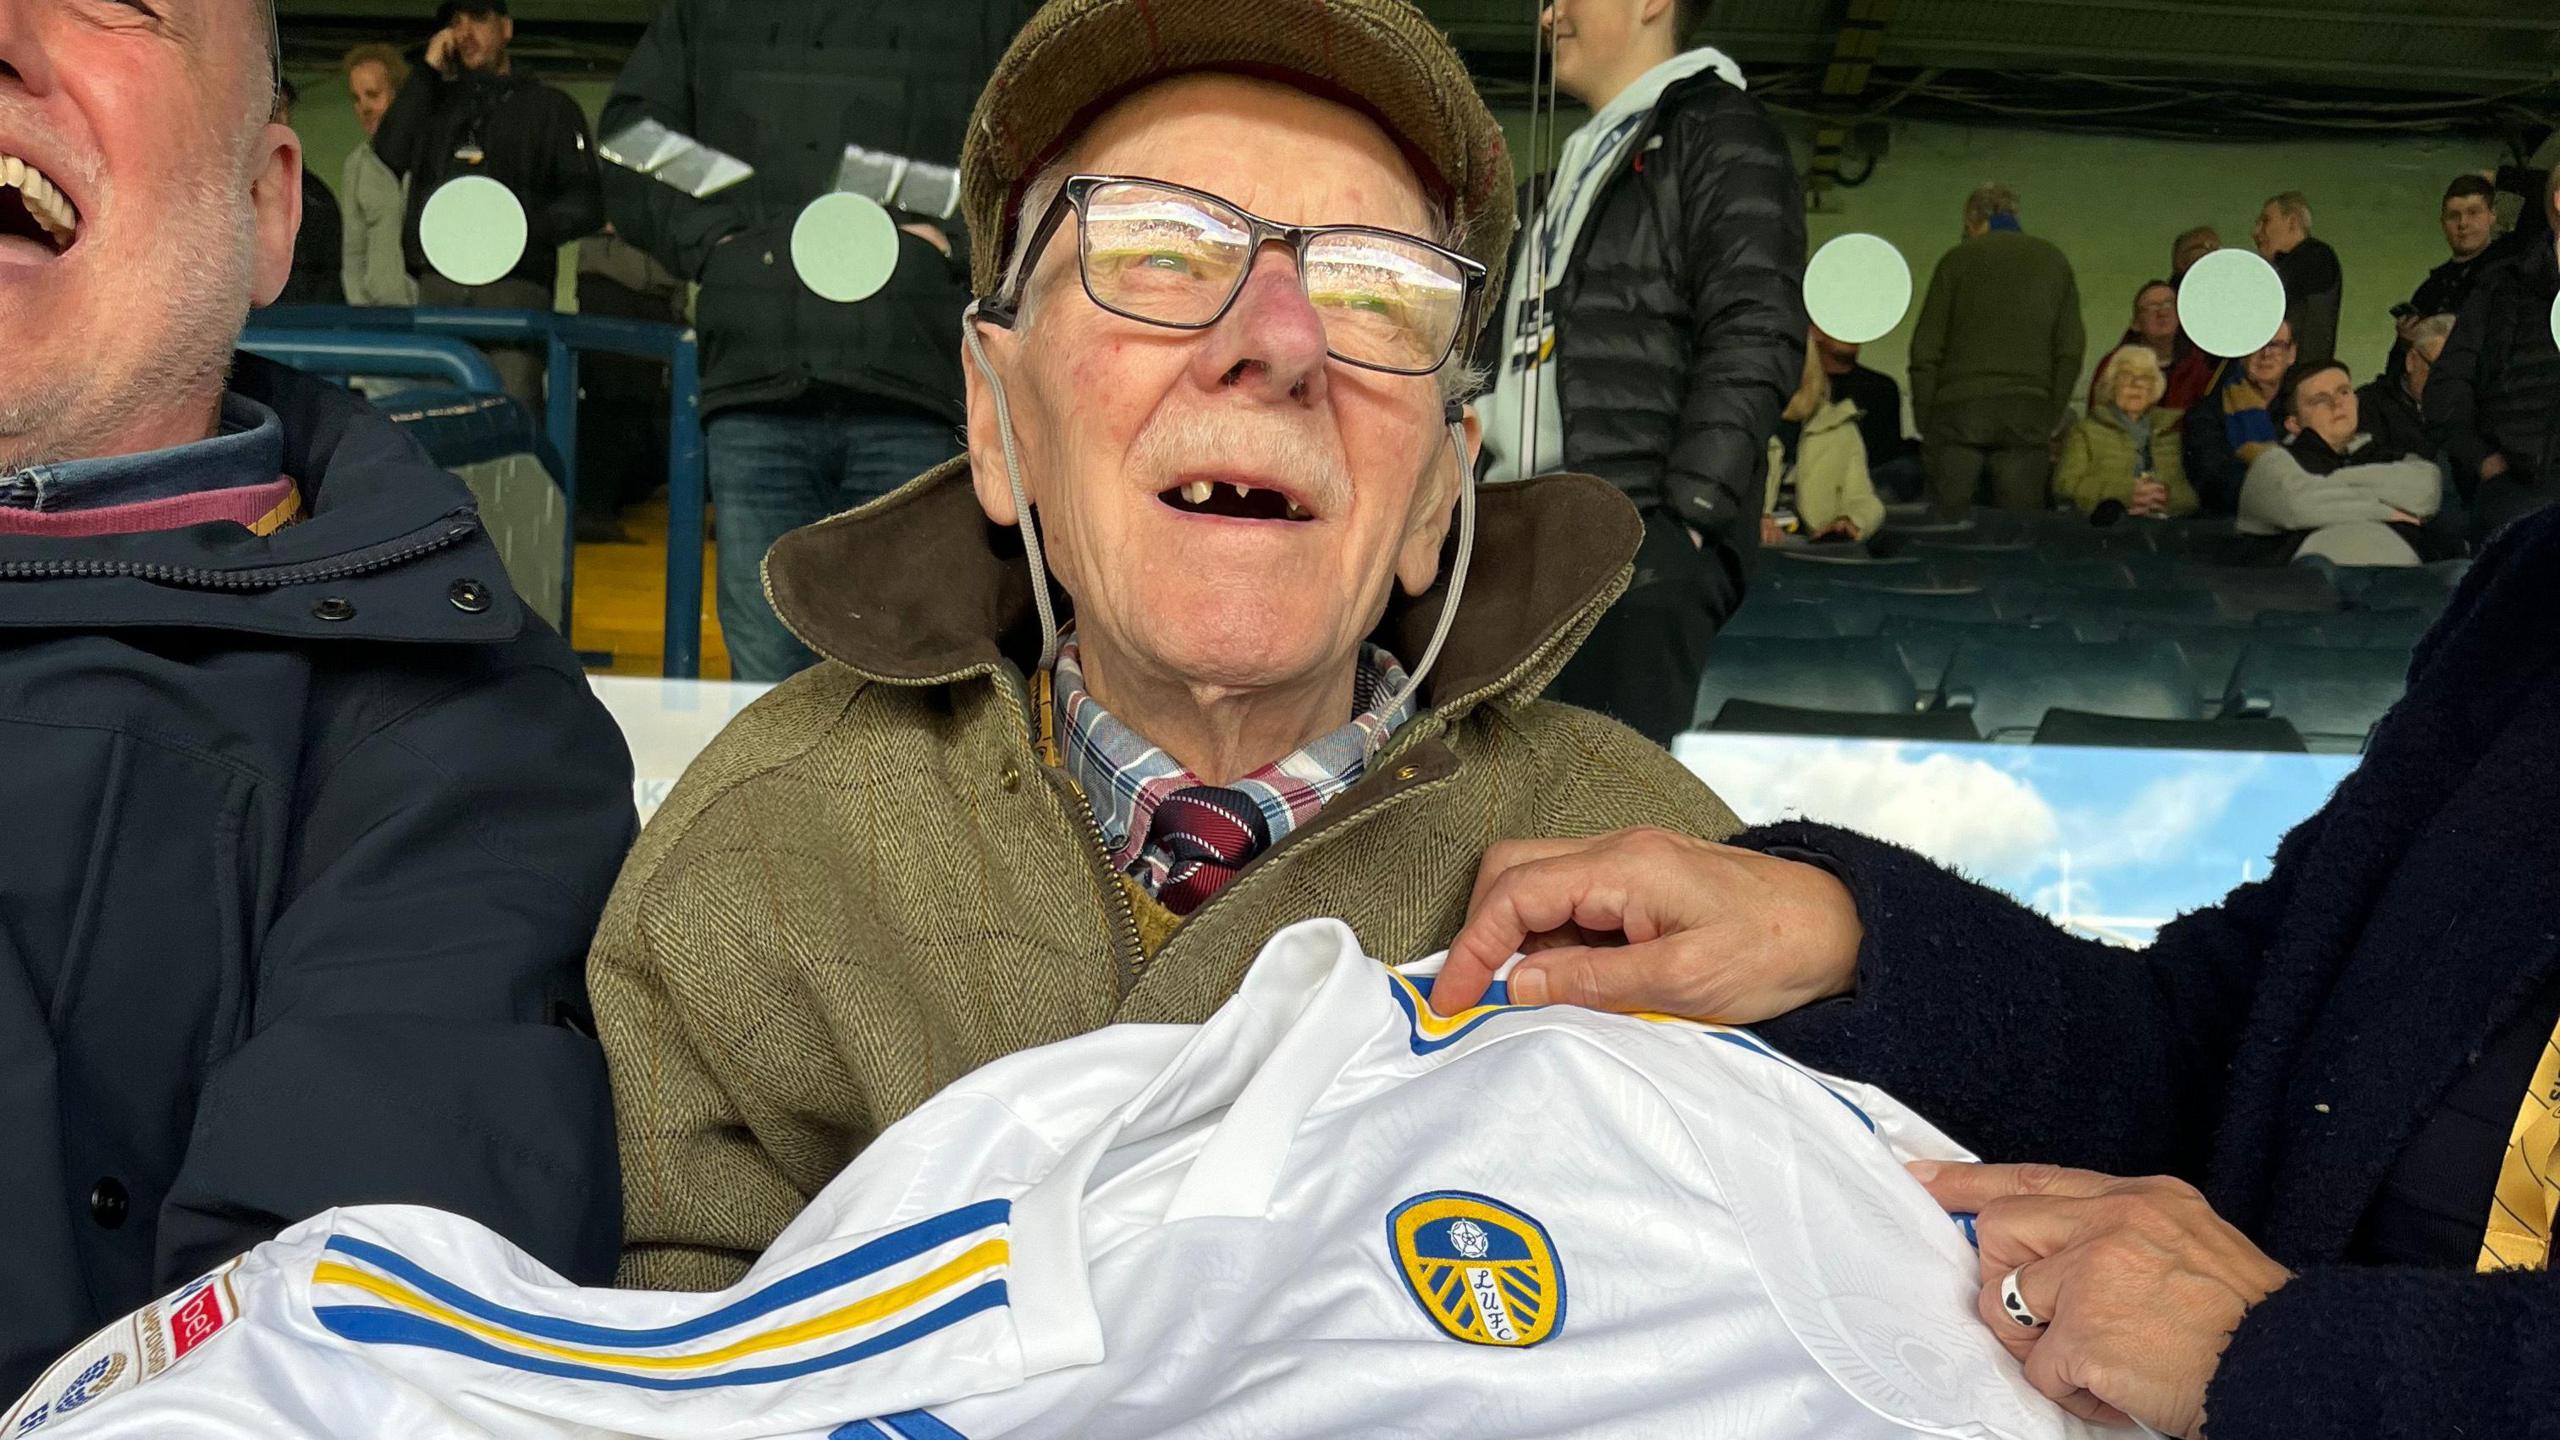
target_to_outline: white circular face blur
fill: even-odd
[[[2555,345],[2560,345],[2560,297],[2555,297],[2550,317],[2551,330],[2555,341]]]
[[[2221,357],[2249,355],[2270,342],[2286,315],[2283,284],[2271,265],[2250,250],[2228,248],[2205,255],[2189,269],[2178,290],[2178,319],[2186,334],[2206,353]]]
[[[524,257],[529,231],[524,207],[506,186],[486,176],[468,175],[453,179],[437,189],[420,213],[420,242],[428,260],[436,272],[457,285],[486,285],[507,276]]]
[[[899,232],[886,209],[866,196],[837,191],[817,198],[803,209],[794,225],[789,246],[793,266],[803,283],[819,297],[842,304],[868,299],[885,285],[897,265]]]
[[[1883,337],[1900,324],[1909,308],[1914,283],[1906,260],[1890,242],[1872,234],[1854,233],[1839,236],[1823,245],[1807,265],[1803,285],[1806,308],[1813,323],[1831,338],[1849,344],[1867,344]]]

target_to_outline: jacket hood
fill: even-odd
[[[237,525],[212,523],[122,536],[0,536],[0,625],[92,628],[153,625],[222,628],[293,637],[495,643],[515,637],[525,612],[481,523],[470,491],[378,410],[342,387],[243,352],[236,357],[229,388],[276,411],[284,431],[284,467],[302,492],[306,518],[261,537]]]
[[[1037,660],[1038,636],[1028,568],[1016,529],[991,525],[977,503],[966,458],[960,456],[875,502],[788,534],[768,553],[764,588],[784,623],[813,650],[875,681],[904,685],[946,684],[1008,664],[1026,672]],[[1484,698],[1512,707],[1533,700],[1626,584],[1643,531],[1637,512],[1616,487],[1594,476],[1552,475],[1515,484],[1479,487],[1476,547],[1458,615],[1421,700],[1430,709]],[[1409,665],[1427,644],[1446,598],[1446,561],[1441,579],[1421,598],[1395,593],[1371,638]],[[1071,600],[1052,585],[1062,621],[1073,612]]]

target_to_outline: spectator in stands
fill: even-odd
[[[2537,1435],[2560,1410],[2560,1372],[2531,1338],[2560,1332],[2560,1278],[2551,1265],[2548,1093],[2560,990],[2560,825],[2560,511],[2521,521],[2474,569],[2412,661],[2407,688],[2324,807],[2286,835],[2270,869],[2137,947],[2065,928],[1906,849],[1829,826],[1792,821],[1747,831],[1727,847],[1642,832],[1492,851],[1429,1004],[1449,1015],[1478,1003],[1495,968],[1522,948],[1535,952],[1509,975],[1509,1001],[1716,1017],[1747,1025],[1803,1065],[1888,1088],[1974,1151],[2003,1164],[1912,1167],[1944,1208],[1976,1216],[1981,1314],[2042,1392],[2078,1409],[2114,1406],[2163,1434],[2229,1440]],[[2195,799],[2195,819],[2220,813],[2228,790]],[[2011,1287],[2033,1328],[2002,1313]]]
[[[1871,539],[1883,525],[1886,512],[1872,485],[1855,402],[1834,396],[1819,346],[1818,338],[1808,345],[1799,386],[1785,407],[1768,449],[1766,507],[1761,522],[1761,543],[1774,545],[1788,540],[1862,542]]]
[[[2475,536],[2483,539],[2521,514],[2551,502],[2560,492],[2560,347],[2555,347],[2552,318],[2555,296],[2560,296],[2560,167],[2546,173],[2541,205],[2548,225],[2537,241],[2474,287],[2433,372],[2426,407],[2430,431],[2443,446],[2471,515]]]
[[[408,270],[404,242],[408,190],[404,181],[385,164],[370,144],[410,68],[394,46],[368,43],[351,48],[340,62],[355,112],[367,140],[351,148],[342,167],[341,192],[344,209],[342,279],[348,304],[407,307],[417,302],[417,280]]]
[[[2396,372],[2380,375],[2357,389],[2360,422],[2383,445],[2400,453],[2440,459],[2443,447],[2427,431],[2423,401],[2435,366],[2455,326],[2455,316],[2440,313],[2423,318],[2413,325],[2404,325],[2401,332],[2409,344],[2402,364]]]
[[[2283,284],[2286,297],[2286,318],[2292,327],[2298,356],[2303,362],[2334,360],[2343,289],[2343,272],[2335,249],[2312,235],[2312,214],[2306,196],[2291,190],[2266,201],[2253,228],[2252,239],[2256,252],[2273,266]]]
[[[2289,322],[2279,322],[2276,333],[2257,351],[2224,362],[2206,396],[2181,424],[2181,446],[2187,478],[2205,512],[2218,515],[2234,514],[2247,465],[2283,439],[2279,421],[2269,409],[2296,354]]]
[[[583,113],[567,94],[515,70],[508,53],[515,31],[505,0],[445,0],[436,13],[436,33],[412,58],[413,68],[373,135],[372,149],[409,186],[403,244],[408,269],[418,276],[420,304],[542,311],[553,309],[561,248],[600,228],[604,218],[593,146]],[[431,270],[419,229],[424,208],[441,186],[464,175],[486,176],[508,187],[525,210],[527,234],[523,255],[505,277],[483,285],[461,285]],[[486,346],[505,387],[529,412],[540,413],[543,356],[528,346]]]
[[[2153,355],[2166,387],[2157,404],[2181,414],[2204,397],[2213,380],[2214,361],[2188,338],[2179,323],[2177,289],[2173,282],[2154,280],[2143,285],[2134,297],[2132,321],[2115,349],[2101,359],[2098,372],[2093,377],[2087,405],[2093,412],[2111,399],[2103,385],[2107,362],[2129,347],[2146,349]]]
[[[2160,403],[2168,382],[2153,351],[2142,344],[2119,348],[2099,367],[2094,398],[2089,412],[2066,432],[2055,482],[2056,497],[2108,523],[2125,516],[2153,519],[2184,517],[2197,511],[2198,499],[2185,479],[2178,434],[2180,413]]]
[[[2394,309],[2396,337],[2382,376],[2374,383],[2399,377],[2415,330],[2432,317],[2457,315],[2480,277],[2496,266],[2489,253],[2498,233],[2494,209],[2495,189],[2490,180],[2476,173],[2457,176],[2447,187],[2440,206],[2439,220],[2451,257],[2431,270],[2408,302]]]
[[[1917,500],[1925,487],[1918,444],[1903,434],[1902,389],[1891,377],[1858,363],[1862,347],[1835,339],[1814,328],[1815,344],[1833,396],[1857,407],[1858,427],[1875,491],[1896,502]]]
[[[2217,230],[2211,226],[2198,226],[2181,233],[2173,242],[2170,282],[2173,286],[2182,283],[2187,273],[2200,258],[2223,247]]]
[[[1911,342],[1909,375],[1934,505],[1942,517],[1959,517],[1973,507],[1986,487],[1992,503],[2003,510],[2044,510],[2053,462],[2051,442],[2068,418],[2086,345],[2075,278],[2067,258],[2049,241],[2022,233],[2015,192],[1997,183],[1981,186],[1965,199],[1963,240],[1938,261]]]
[[[2237,531],[2269,540],[2253,557],[2265,564],[2317,556],[2342,565],[2412,565],[2424,559],[2449,558],[2422,529],[2441,504],[2442,475],[2432,461],[2395,452],[2361,429],[2357,395],[2347,368],[2336,362],[2305,361],[2292,366],[2282,381],[2274,409],[2285,418],[2286,442],[2261,452],[2250,462],[2239,500]]]
[[[280,71],[249,6],[189,8],[170,26],[79,8],[0,6],[0,148],[32,167],[0,200],[45,223],[43,236],[0,241],[0,573],[0,806],[9,846],[0,874],[0,1117],[6,1304],[0,1307],[0,1392],[15,1394],[81,1338],[310,1215],[340,1203],[407,1201],[475,1216],[585,1284],[610,1278],[617,1240],[612,1115],[578,964],[635,823],[626,747],[566,645],[519,600],[464,486],[346,389],[235,352],[247,315],[288,277],[299,205],[300,141],[270,118]]]
[[[765,554],[782,534],[882,496],[957,453],[963,409],[957,316],[966,303],[965,240],[947,219],[900,210],[897,264],[883,290],[856,305],[826,301],[798,280],[789,263],[792,226],[808,202],[832,190],[847,145],[947,167],[958,157],[969,104],[1030,8],[1029,0],[942,0],[899,8],[889,51],[878,37],[845,33],[847,8],[833,0],[669,0],[625,65],[602,115],[604,135],[650,119],[755,166],[751,179],[701,200],[618,166],[605,171],[606,200],[618,232],[681,278],[699,284],[708,483],[718,510],[718,610],[734,678],[776,682],[813,663],[815,656],[775,618],[761,577]]]
[[[340,276],[342,222],[337,201],[315,171],[304,166],[300,178],[302,204],[300,225],[295,237],[292,268],[285,286],[273,304],[344,304],[345,296]],[[280,77],[271,122],[291,128],[299,91],[290,79]]]
[[[1536,697],[1614,595],[1643,531],[1622,491],[1586,475],[1485,487],[1454,551],[1443,545],[1468,486],[1472,426],[1447,422],[1513,232],[1513,179],[1501,132],[1447,40],[1406,0],[1083,0],[1042,10],[1000,62],[971,120],[961,164],[973,276],[968,453],[879,505],[785,536],[766,566],[778,609],[828,658],[743,715],[699,757],[627,867],[590,966],[626,1144],[629,1283],[698,1289],[732,1282],[850,1156],[943,1084],[1000,1055],[1121,1020],[1197,1021],[1226,999],[1259,939],[1313,908],[1344,917],[1376,954],[1398,961],[1435,951],[1456,927],[1483,844],[1648,823],[1696,835],[1728,832],[1729,812],[1664,750],[1605,718]],[[1322,235],[1229,264],[1225,236],[1263,224],[1238,207],[1298,224],[1367,225],[1338,264]],[[1122,236],[1143,227],[1147,249],[1206,283],[1129,279]],[[1072,631],[1053,630],[1044,575],[1072,602]],[[1387,252],[1408,284],[1373,294]],[[1302,263],[1341,277],[1312,296]]]
[[[1493,387],[1482,403],[1490,480],[1509,481],[1564,469],[1616,482],[1646,515],[1647,537],[1634,582],[1557,680],[1556,698],[1604,712],[1665,743],[1688,724],[1708,642],[1739,604],[1760,508],[1764,451],[1802,364],[1804,236],[1801,197],[1784,134],[1746,90],[1741,68],[1717,49],[1680,45],[1704,5],[1698,0],[1559,0],[1543,13],[1555,33],[1556,85],[1594,113],[1566,142],[1554,172],[1534,184],[1507,294],[1485,358]]]

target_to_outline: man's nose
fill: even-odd
[[[1294,258],[1282,247],[1269,246],[1260,254],[1229,311],[1206,334],[1198,359],[1204,383],[1217,387],[1239,387],[1257,399],[1309,403],[1322,397],[1326,378],[1327,345],[1321,317],[1305,295]]]
[[[54,0],[0,0],[0,88],[13,88],[37,97],[51,91],[53,78],[40,35],[41,16],[54,8]]]

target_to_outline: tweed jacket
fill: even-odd
[[[1039,761],[1024,667],[1037,651],[1029,580],[1015,532],[988,525],[958,459],[879,501],[787,536],[768,557],[765,586],[783,620],[825,660],[749,707],[696,760],[645,833],[620,879],[590,960],[590,983],[612,1075],[626,1176],[625,1284],[704,1289],[730,1284],[826,1182],[885,1127],[977,1065],[1117,1021],[1198,1022],[1229,996],[1261,942],[1285,923],[1322,914],[1346,919],[1375,956],[1401,963],[1446,946],[1463,917],[1483,850],[1498,839],[1599,833],[1646,824],[1718,839],[1738,828],[1726,806],[1668,754],[1612,721],[1536,697],[1625,584],[1642,529],[1632,505],[1604,480],[1562,475],[1484,491],[1472,580],[1421,707],[1356,783],[1187,918],[1149,917],[1107,865],[1090,808],[1063,773]],[[1440,589],[1391,603],[1374,638],[1400,657],[1417,657],[1445,598]]]

